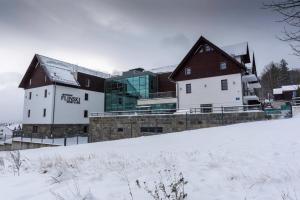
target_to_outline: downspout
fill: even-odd
[[[53,100],[52,115],[51,131],[51,136],[53,133],[53,128],[55,117],[55,113],[56,99],[56,82],[54,82],[54,91]]]

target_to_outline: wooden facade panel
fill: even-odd
[[[173,82],[169,80],[169,75],[170,77],[171,72],[167,73],[159,74],[157,75],[158,83],[158,92],[165,92],[174,91],[175,93],[176,89],[176,83]]]
[[[241,67],[237,65],[237,64],[217,50],[213,49],[212,51],[206,52],[199,52],[195,54],[186,61],[177,72],[178,73],[174,76],[174,80],[177,81],[188,80],[192,79],[205,78],[217,76],[233,74],[238,73],[242,73]],[[185,68],[190,68],[191,70],[191,74],[186,76],[185,72]],[[223,62],[227,63],[226,64],[226,69],[220,69],[220,64]]]

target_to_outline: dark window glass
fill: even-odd
[[[46,109],[43,109],[43,117],[46,117]]]
[[[85,133],[89,132],[88,131],[88,126],[84,126],[83,131]]]
[[[37,133],[38,131],[38,126],[33,126],[33,133]]]
[[[28,113],[28,118],[30,118],[31,111],[29,109],[28,111],[27,115]]]
[[[187,95],[189,93],[191,93],[191,84],[186,84],[186,91]]]
[[[141,132],[145,132],[148,133],[146,132],[151,133],[162,133],[163,132],[163,128],[161,127],[141,127],[140,130]]]
[[[119,132],[123,132],[123,128],[118,128],[117,131]]]
[[[211,113],[212,111],[212,104],[201,104],[200,106],[201,108],[201,112],[204,113]]]
[[[31,101],[32,96],[32,92],[29,92],[29,98]]]
[[[223,79],[225,80],[221,80],[221,89],[224,90],[228,90],[228,84],[227,79]]]
[[[118,104],[122,105],[123,104],[123,100],[122,97],[119,97],[118,100]]]
[[[47,89],[45,89],[44,93],[44,97],[47,98]]]
[[[88,101],[89,97],[88,93],[85,93],[85,100]]]
[[[84,110],[84,118],[87,118],[88,116],[88,111],[86,110]]]

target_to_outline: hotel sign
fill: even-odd
[[[61,100],[67,102],[65,103],[76,104],[80,104],[80,98],[78,97],[74,97],[73,95],[69,94],[62,94],[61,99]]]

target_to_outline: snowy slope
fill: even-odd
[[[81,199],[74,197],[86,194],[90,191],[91,199],[112,200],[131,199],[128,187],[128,181],[132,191],[134,200],[152,199],[145,191],[136,186],[135,180],[146,181],[151,186],[153,182],[159,180],[158,171],[169,169],[173,172],[182,172],[188,183],[185,188],[189,200],[237,200],[262,199],[283,200],[282,195],[289,195],[291,200],[300,195],[300,135],[299,128],[300,118],[272,121],[266,121],[203,129],[163,135],[131,139],[66,147],[48,148],[33,150],[21,151],[22,158],[26,158],[26,162],[22,168],[20,177],[14,176],[9,166],[9,161],[7,153],[0,153],[0,157],[4,158],[6,166],[1,168],[1,158],[0,162],[0,193],[5,200],[18,199],[26,200],[56,199],[61,195],[65,199]]]

